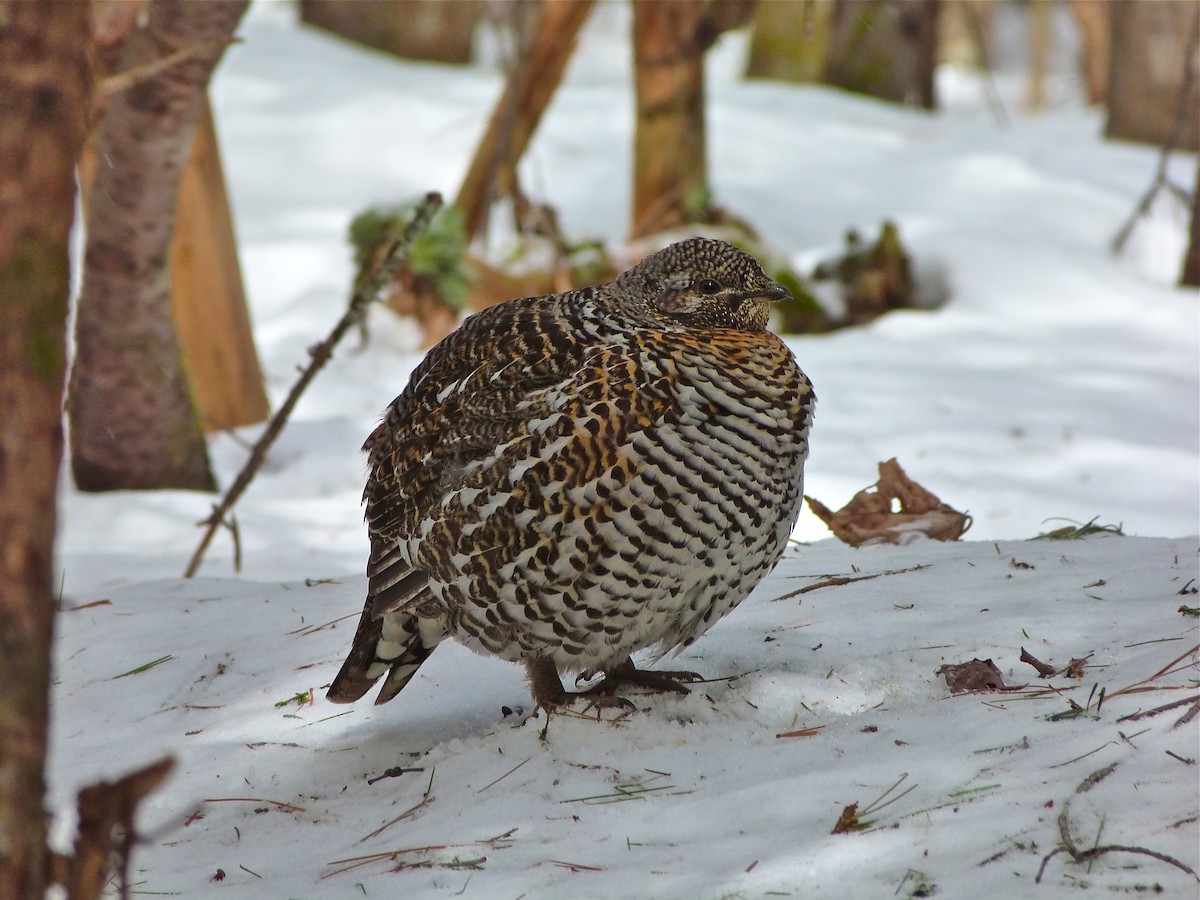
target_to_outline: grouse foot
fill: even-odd
[[[633,708],[632,701],[614,695],[620,685],[630,685],[656,692],[670,692],[686,694],[690,691],[683,683],[703,680],[701,675],[691,671],[652,671],[639,669],[628,659],[605,673],[601,681],[581,691],[569,692],[564,689],[554,662],[546,657],[537,657],[524,661],[537,707],[549,710],[568,706],[577,699],[588,699],[590,708]]]

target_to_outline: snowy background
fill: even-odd
[[[870,233],[894,218],[924,272],[950,286],[950,302],[935,313],[894,313],[864,328],[788,340],[820,395],[806,490],[835,509],[877,478],[876,463],[896,456],[912,477],[975,519],[964,543],[847,549],[806,510],[786,558],[752,597],[677,661],[713,679],[686,698],[633,695],[640,712],[606,723],[564,716],[532,718],[520,669],[444,644],[403,694],[386,707],[327,705],[322,694],[348,647],[365,586],[359,445],[418,360],[416,328],[375,308],[366,347],[345,346],[315,382],[238,509],[244,568],[235,575],[228,540],[219,536],[196,580],[179,578],[213,500],[189,493],[83,495],[64,485],[59,565],[62,571],[51,780],[59,841],[69,841],[75,790],[171,752],[177,773],[145,807],[134,875],[140,893],[240,897],[739,897],[1078,896],[1080,889],[1196,896],[1193,876],[1146,854],[1110,853],[1078,866],[1059,853],[1033,885],[1043,856],[1058,845],[1063,810],[1078,845],[1140,845],[1198,869],[1198,720],[1173,727],[1188,705],[1139,720],[1124,718],[1196,695],[1198,627],[1178,607],[1195,606],[1200,522],[1200,303],[1174,286],[1184,245],[1186,211],[1160,202],[1118,259],[1107,246],[1154,173],[1155,148],[1101,141],[1102,114],[1082,108],[1072,76],[1058,78],[1053,109],[998,126],[974,76],[942,71],[943,112],[931,116],[824,89],[740,80],[746,37],[733,34],[710,54],[709,148],[714,197],[803,265],[835,252],[848,225]],[[291,5],[256,3],[211,88],[257,337],[273,403],[282,399],[311,346],[341,315],[352,273],[345,228],[357,210],[438,189],[452,198],[502,83],[496,70],[400,62],[296,25]],[[626,6],[602,3],[524,161],[525,186],[556,204],[569,236],[621,240],[628,220],[632,104]],[[1017,692],[951,697],[936,668],[990,657]],[[222,485],[232,480],[258,427],[210,441]],[[1055,543],[1027,538],[1093,516],[1129,534]],[[1092,653],[1082,679],[1044,678],[1017,660],[1022,646],[1055,667]],[[830,835],[845,805],[876,802],[864,833]],[[1015,110],[1021,76],[1000,72],[1000,86]],[[1190,186],[1196,158],[1177,155],[1171,171]],[[1113,773],[1076,795],[1086,775],[1116,763]],[[816,588],[831,576],[879,578]],[[315,703],[286,702],[315,688]]]

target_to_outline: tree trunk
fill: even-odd
[[[936,107],[934,84],[937,48],[936,42],[939,0],[835,0],[832,29],[824,72],[824,81],[831,85],[886,100],[932,109]]]
[[[1190,221],[1190,230],[1189,243],[1184,258],[1180,280],[1180,286],[1200,287],[1200,162],[1197,166],[1196,182],[1193,193]]]
[[[551,0],[542,4],[533,39],[508,79],[474,155],[455,202],[462,213],[468,238],[478,236],[486,226],[488,210],[503,186],[515,184],[516,167],[561,79],[594,0]]]
[[[635,238],[707,217],[711,204],[707,171],[704,96],[704,54],[718,35],[707,0],[640,0],[634,3],[634,52],[636,107],[633,207],[631,237]]]
[[[44,797],[51,639],[55,598],[52,567],[58,476],[63,444],[61,408],[66,356],[66,322],[70,287],[68,237],[73,219],[76,189],[74,166],[84,138],[89,90],[87,4],[42,0],[0,1],[0,228],[0,687],[0,899],[42,900],[47,870]]]
[[[812,83],[820,80],[830,28],[832,7],[826,0],[768,0],[757,5],[754,15],[753,28],[747,65],[747,77],[772,79],[800,83]]]
[[[70,377],[69,402],[72,471],[82,490],[181,488],[214,490],[198,412],[184,370],[169,304],[169,248],[177,196],[205,86],[224,48],[218,44],[120,92],[113,98],[96,137],[99,167],[89,201],[83,284],[76,317],[76,355]],[[123,43],[121,69],[136,69],[184,47],[230,38],[249,0],[160,0],[147,7],[147,22]]]
[[[1200,4],[1159,0],[1111,0],[1111,31],[1107,137],[1162,145],[1174,136],[1173,147],[1195,151],[1200,148],[1200,80],[1197,76],[1197,25],[1200,21]]]
[[[1107,98],[1108,90],[1110,23],[1110,8],[1108,0],[1071,0],[1071,10],[1079,28],[1083,44],[1081,62],[1087,88],[1089,103],[1093,105],[1103,104]]]
[[[939,62],[980,70],[990,74],[992,69],[994,24],[996,0],[953,0],[942,5],[938,18],[937,50]]]
[[[449,63],[467,63],[471,58],[474,30],[480,19],[483,6],[474,0],[326,0],[300,0],[301,18],[305,23],[319,27],[366,45],[401,57]]]
[[[1049,2],[1032,2],[1028,8],[1028,64],[1025,103],[1025,109],[1030,112],[1037,112],[1043,109],[1047,102],[1047,85],[1054,42],[1054,19],[1055,7]]]

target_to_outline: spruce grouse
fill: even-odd
[[[766,328],[770,303],[790,295],[748,254],[722,241],[694,238],[666,247],[603,286],[505,302],[470,317],[427,355],[364,446],[370,465],[364,500],[371,542],[366,604],[347,658],[327,693],[333,702],[353,702],[386,674],[376,705],[394,698],[441,641],[449,637],[478,652],[525,663],[537,705],[549,709],[570,702],[559,673],[606,676],[590,693],[608,694],[618,682],[681,692],[695,674],[635,669],[630,655],[650,647],[660,656],[689,645],[744,598],[778,561],[798,515],[814,401],[812,386],[783,342]]]

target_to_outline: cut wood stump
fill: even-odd
[[[206,98],[202,106],[188,161],[183,174],[177,201],[175,228],[170,249],[171,307],[192,387],[206,431],[215,432],[266,420],[270,409],[253,335],[237,253],[237,245],[211,108]]]

